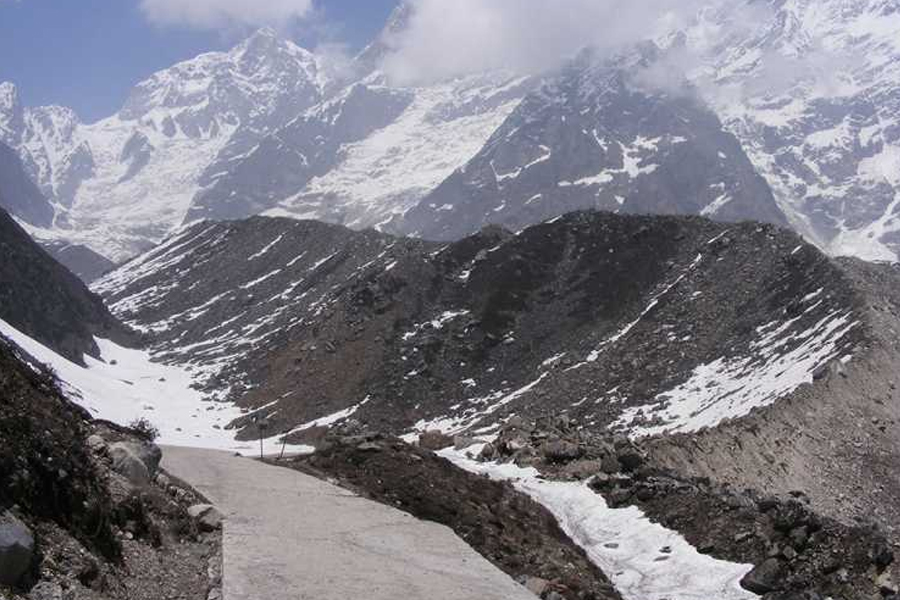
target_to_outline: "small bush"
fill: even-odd
[[[142,417],[132,421],[128,426],[140,437],[150,442],[155,441],[159,436],[159,431],[157,427],[151,423],[148,419]]]

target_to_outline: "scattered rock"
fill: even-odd
[[[34,555],[34,538],[29,528],[11,513],[7,511],[0,516],[0,585],[12,586],[17,584],[30,568]]]

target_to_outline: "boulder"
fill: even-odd
[[[556,440],[547,442],[541,445],[541,452],[548,461],[553,462],[569,462],[577,459],[583,456],[583,449],[577,444],[562,440]]]
[[[444,432],[434,430],[421,433],[419,437],[419,446],[424,449],[434,451],[440,450],[454,445],[454,441],[453,438],[443,433]]]
[[[200,529],[207,532],[218,530],[222,527],[223,516],[214,506],[207,504],[197,504],[188,508],[188,513],[190,517],[196,521]]]
[[[894,583],[890,573],[886,571],[877,577],[876,583],[882,596],[896,596],[900,591],[900,586]]]
[[[601,472],[602,470],[602,462],[595,460],[581,459],[567,465],[564,470],[565,474],[573,478],[581,480],[589,478]]]
[[[453,439],[453,443],[454,449],[458,451],[463,450],[472,446],[479,442],[476,439],[468,436],[456,435]]]
[[[156,444],[149,442],[121,442],[119,443],[129,448],[144,464],[147,468],[151,476],[154,476],[158,470],[162,457],[162,451]]]
[[[11,513],[7,511],[0,516],[0,585],[15,586],[29,570],[34,556],[35,546],[34,538],[29,528]]]
[[[105,449],[107,445],[104,439],[100,435],[93,434],[87,438],[86,442],[88,446],[93,452],[97,453],[101,452]]]
[[[781,562],[775,558],[769,558],[749,572],[740,582],[741,586],[748,591],[761,595],[776,591],[781,588],[783,580],[783,570]]]
[[[146,465],[135,451],[132,444],[119,442],[111,445],[109,449],[114,471],[125,478],[130,483],[135,486],[142,487],[148,485],[151,479],[150,471]]]
[[[548,590],[550,586],[550,582],[548,580],[538,577],[527,577],[525,580],[524,585],[528,590],[538,597],[542,597]]]

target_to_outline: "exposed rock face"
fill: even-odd
[[[766,178],[794,226],[834,254],[846,254],[869,259],[896,260],[900,239],[894,217],[900,184],[900,129],[897,116],[900,112],[900,41],[900,17],[893,2],[882,0],[791,0],[768,3],[768,9],[761,12],[762,28],[751,27],[743,34],[730,36],[700,51],[708,59],[708,97],[724,123],[740,140],[757,169]],[[726,23],[739,16],[727,11],[706,11],[696,30],[689,32],[688,40],[706,41],[701,31],[713,23]]]
[[[0,318],[19,330],[75,362],[82,362],[84,353],[97,357],[98,353],[94,335],[126,341],[130,335],[109,312],[101,299],[90,292],[82,281],[52,258],[6,213],[0,209],[0,252],[4,259],[0,262]]]
[[[736,138],[724,131],[718,119],[686,82],[680,93],[644,87],[635,77],[657,60],[657,49],[650,45],[637,53],[608,60],[587,51],[535,91],[529,94],[478,153],[405,216],[403,229],[429,239],[456,240],[493,223],[517,230],[574,210],[591,208],[623,213],[703,215],[721,221],[753,220],[786,225],[786,221],[764,179],[758,175]]]
[[[47,227],[51,225],[54,213],[53,208],[27,174],[18,155],[12,148],[0,142],[0,208],[28,223],[38,226]]]
[[[283,128],[266,138],[247,156],[229,167],[228,172],[217,177],[215,183],[195,197],[186,218],[188,222],[203,219],[231,219],[248,217],[275,207],[279,201],[288,199],[303,190],[313,178],[325,175],[342,160],[346,145],[358,142],[397,119],[413,100],[411,93],[376,84],[361,83],[350,87],[337,97],[303,114]],[[349,217],[338,214],[342,207],[337,205],[321,210],[320,218],[339,223]]]

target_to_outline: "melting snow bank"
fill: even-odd
[[[86,368],[71,362],[0,319],[0,332],[35,359],[53,369],[66,396],[89,411],[95,417],[122,424],[144,417],[160,430],[159,444],[235,451],[251,455],[259,451],[259,442],[241,442],[234,439],[233,433],[224,429],[226,425],[243,414],[240,408],[230,403],[206,401],[200,391],[191,388],[192,374],[180,367],[153,362],[147,352],[125,348],[107,340],[96,339],[103,361],[85,356]],[[277,437],[264,440],[264,452],[279,453],[282,448]],[[310,452],[312,448],[288,444],[284,451],[293,453]]]
[[[516,488],[544,506],[555,516],[564,532],[577,544],[583,548],[594,563],[603,570],[626,600],[747,600],[759,597],[740,587],[739,581],[754,567],[722,561],[701,554],[678,533],[652,522],[636,507],[610,509],[601,495],[595,493],[582,482],[556,482],[543,480],[536,469],[519,467],[513,464],[482,463],[466,458],[463,451],[456,451],[451,448],[437,453],[467,471],[487,475],[493,479],[511,481]]]

